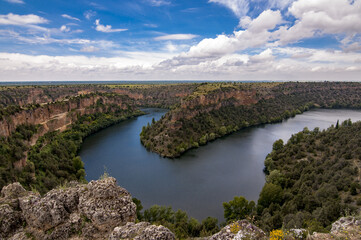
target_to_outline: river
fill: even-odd
[[[85,165],[86,177],[88,181],[98,179],[105,171],[117,179],[119,185],[125,188],[135,197],[141,200],[145,209],[154,204],[172,206],[174,210],[181,209],[186,211],[188,215],[200,220],[208,216],[216,217],[223,222],[223,202],[232,200],[234,196],[243,196],[250,200],[256,201],[265,181],[263,170],[265,157],[271,151],[273,142],[281,138],[286,142],[292,134],[300,131],[306,126],[311,130],[317,127],[324,129],[337,122],[350,118],[354,121],[361,120],[361,111],[349,110],[335,110],[319,109],[311,110],[281,123],[269,124],[248,128],[217,140],[197,149],[192,149],[179,158],[175,159],[163,158],[156,154],[148,151],[141,145],[139,137],[142,127],[153,119],[157,120],[167,111],[162,109],[144,109],[148,114],[118,124],[101,131],[87,138],[81,148],[80,155]]]

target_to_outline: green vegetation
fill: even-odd
[[[242,197],[237,197],[229,203],[224,203],[225,217],[228,221],[245,218],[251,219],[264,230],[269,231],[276,229],[306,228],[310,231],[325,232],[330,230],[330,225],[340,217],[352,214],[357,214],[360,209],[361,189],[360,183],[361,173],[361,122],[352,123],[348,120],[322,131],[317,128],[311,131],[306,128],[301,132],[293,135],[288,142],[284,145],[282,140],[276,141],[273,146],[273,150],[267,157],[265,161],[266,182],[260,194],[256,210]]]
[[[135,108],[133,103],[128,97],[111,93],[96,94],[92,93],[68,99],[72,103],[60,101],[52,102],[45,106],[34,106],[39,108],[66,109],[68,105],[75,103],[80,106],[82,99],[89,99],[93,97],[99,97],[95,104],[83,109],[90,114],[79,115],[81,113],[74,111],[67,112],[67,116],[77,120],[62,132],[56,131],[43,133],[45,128],[41,125],[36,126],[28,124],[18,126],[15,131],[8,138],[2,137],[0,140],[0,188],[11,182],[19,181],[28,190],[33,189],[43,194],[59,185],[72,180],[81,181],[85,181],[84,177],[85,173],[82,161],[77,155],[83,141],[88,136],[102,129],[131,117],[137,116],[143,113]],[[23,112],[24,106],[21,108]]]
[[[37,131],[39,126],[29,125],[22,125],[17,127],[16,131],[8,138],[1,137],[0,140],[0,189],[7,184],[12,182],[19,181],[25,183],[32,178],[31,172],[33,172],[33,165],[29,164],[22,169],[14,167],[15,163],[20,161],[25,158],[24,152],[28,151],[30,147],[26,144]]]
[[[75,123],[70,126],[70,129],[60,133],[55,132],[51,132],[41,137],[33,147],[29,153],[28,160],[34,164],[36,179],[28,184],[32,187],[36,188],[40,193],[44,193],[64,182],[73,180],[84,181],[85,173],[81,159],[77,154],[85,137],[86,137],[102,129],[131,117],[132,117],[142,114],[140,111],[136,111],[130,108],[126,110],[119,109],[118,110],[86,115],[81,116]]]
[[[144,128],[140,136],[143,144],[147,149],[168,157],[177,157],[190,148],[197,147],[215,139],[247,127],[268,123],[278,122],[296,115],[315,107],[330,108],[361,108],[361,83],[331,83],[278,83],[244,84],[240,83],[210,84],[200,84],[193,94],[183,100],[182,104],[170,111],[157,122]]]
[[[187,213],[181,210],[174,211],[171,207],[168,207],[155,205],[147,209],[143,212],[140,212],[143,208],[139,199],[133,198],[133,202],[137,204],[137,220],[149,222],[158,225],[162,225],[170,229],[176,235],[177,239],[187,239],[191,237],[204,237],[212,235],[219,231],[218,222],[216,218],[209,217],[205,218],[200,224],[196,219],[188,217]]]

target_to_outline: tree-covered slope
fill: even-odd
[[[360,182],[361,176],[361,122],[353,123],[349,120],[323,131],[317,128],[311,131],[306,128],[301,132],[293,135],[284,146],[281,139],[274,143],[272,152],[267,156],[265,163],[267,176],[265,185],[260,195],[257,208],[258,216],[262,227],[268,230],[283,227],[287,229],[307,227],[313,230],[321,231],[325,228],[329,230],[330,224],[341,216],[351,214],[359,211],[361,204]]]
[[[335,108],[361,108],[361,83],[296,83],[292,83],[210,83],[200,84],[192,94],[184,98],[181,103],[158,121],[147,127],[142,128],[141,141],[147,149],[168,157],[177,157],[188,149],[202,145],[217,138],[249,126],[280,121],[293,116],[314,107]]]

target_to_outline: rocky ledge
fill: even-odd
[[[135,224],[136,216],[136,205],[133,203],[132,198],[128,191],[118,186],[114,178],[106,178],[98,181],[92,181],[88,184],[70,183],[69,186],[52,190],[42,197],[37,193],[27,191],[18,183],[11,184],[3,188],[1,192],[0,203],[0,239],[105,239],[162,239],[167,240],[175,239],[174,234],[168,229],[162,226],[155,226],[148,223],[139,223]]]

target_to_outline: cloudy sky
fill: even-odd
[[[54,0],[0,0],[0,81],[27,80],[229,80],[336,80],[344,81],[361,80],[361,0],[101,0],[74,0],[70,1]]]

